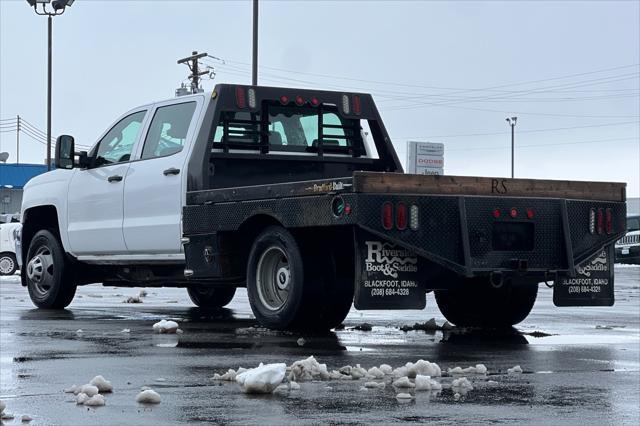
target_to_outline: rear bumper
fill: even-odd
[[[417,196],[393,194],[358,194],[357,205],[357,223],[366,230],[399,246],[412,250],[420,256],[465,276],[473,276],[493,272],[560,273],[572,276],[577,272],[575,267],[624,235],[626,203],[539,198],[491,197],[469,196]],[[513,251],[494,250],[492,246],[492,234],[495,221],[532,222],[535,228],[532,250]],[[384,229],[381,220],[381,207],[387,201],[396,206],[400,203],[418,206],[420,226],[417,230]],[[615,233],[589,234],[589,212],[591,208],[611,209]],[[508,213],[513,207],[519,212],[517,218],[511,218]],[[535,212],[534,218],[527,218],[525,214],[528,208]],[[495,218],[492,213],[496,208],[502,212],[500,218]]]

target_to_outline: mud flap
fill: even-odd
[[[614,302],[614,272],[613,268],[614,256],[614,248],[612,244],[576,267],[577,273],[575,277],[571,277],[564,275],[559,275],[554,284],[553,291],[553,301],[556,306],[613,306]]]
[[[426,305],[426,284],[424,280],[424,260],[411,251],[392,244],[379,237],[357,228],[355,236],[356,240],[356,273],[355,296],[354,304],[356,308],[361,310],[382,309],[423,309]]]

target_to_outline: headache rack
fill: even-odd
[[[225,154],[233,149],[259,151],[262,155],[271,151],[288,152],[315,153],[321,157],[326,153],[335,154],[343,154],[355,157],[359,157],[365,154],[364,143],[362,137],[362,128],[358,119],[341,117],[338,108],[334,105],[303,106],[289,105],[282,105],[276,102],[264,101],[261,108],[258,112],[238,111],[222,111],[218,125],[222,130],[220,140],[213,143],[213,149],[221,149]],[[310,143],[284,144],[279,133],[275,144],[273,140],[275,132],[269,130],[273,123],[270,119],[269,110],[276,110],[287,111],[292,117],[297,113],[303,116],[317,116],[317,138]],[[330,124],[324,122],[325,112],[332,113],[339,117],[342,124]],[[341,145],[340,140],[346,141]]]

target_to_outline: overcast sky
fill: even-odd
[[[461,175],[502,176],[510,175],[510,131],[504,117],[516,115],[516,177],[562,179],[626,181],[630,197],[640,193],[640,5],[639,1],[529,2],[522,1],[328,2],[260,2],[260,84],[351,90],[372,92],[403,162],[407,139],[445,143],[445,173]],[[78,144],[91,145],[118,115],[137,105],[172,97],[176,87],[185,79],[188,69],[175,61],[198,49],[225,61],[207,61],[216,68],[216,80],[203,83],[207,91],[217,83],[250,83],[252,2],[193,1],[102,1],[78,0],[61,16],[54,18],[53,134],[73,134]],[[0,0],[0,120],[0,150],[11,153],[10,162],[15,161],[15,136],[10,120],[18,114],[38,129],[46,131],[46,18],[37,16],[24,0]],[[41,163],[46,154],[43,145],[21,132],[21,162]]]

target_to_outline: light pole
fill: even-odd
[[[517,117],[513,116],[515,117],[506,118],[506,120],[511,127],[511,178],[514,178],[514,129],[517,121]]]
[[[252,55],[252,85],[257,87],[258,81],[258,17],[259,9],[258,0],[253,0],[253,32]]]
[[[75,0],[54,0],[52,3],[51,0],[27,0],[28,4],[32,7],[37,14],[43,16],[48,16],[48,65],[47,88],[47,170],[51,170],[51,124],[52,82],[52,17],[63,14],[67,6],[71,6]],[[51,2],[52,11],[48,10],[47,5]],[[38,10],[38,5],[41,5],[41,10]]]

